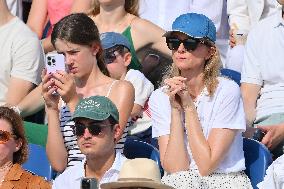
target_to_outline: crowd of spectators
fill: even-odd
[[[252,188],[250,180],[244,172],[246,168],[243,147],[243,137],[251,137],[251,132],[260,131],[264,136],[258,140],[267,147],[276,161],[272,166],[283,166],[284,142],[284,79],[283,75],[284,45],[284,0],[278,0],[190,0],[181,0],[177,2],[165,0],[58,0],[0,0],[0,156],[0,188],[20,185],[25,188],[80,188],[82,178],[94,178],[99,188],[201,188]],[[44,116],[38,127],[47,127],[46,142],[46,150],[49,162],[58,175],[54,181],[48,182],[23,170],[20,166],[28,159],[27,142],[22,121],[26,116],[37,115],[39,110],[44,110]],[[128,160],[123,154],[124,143],[132,134],[142,140],[147,135],[160,152],[160,159],[165,175],[161,178],[157,166],[147,159]],[[48,65],[46,59],[50,53],[56,57],[64,56],[63,66],[65,70],[54,68],[54,72],[47,70],[47,66],[57,66],[60,62],[56,59]],[[234,81],[221,75],[221,69],[233,70],[241,75],[240,86]],[[264,188],[271,183],[272,176],[267,176],[259,186]],[[275,179],[273,187],[277,188],[284,183],[281,179]],[[272,167],[267,174],[273,174]],[[17,172],[18,177],[12,175]]]

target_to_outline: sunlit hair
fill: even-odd
[[[25,137],[25,135],[23,123],[21,116],[12,109],[7,107],[0,107],[0,119],[6,121],[13,127],[11,128],[14,135],[16,136],[15,139],[21,141],[22,144],[19,150],[13,154],[13,163],[23,164],[28,158],[28,148],[27,141]]]
[[[221,62],[219,53],[216,47],[214,46],[213,46],[215,50],[214,49],[214,53],[211,56],[205,63],[205,65],[203,73],[203,77],[204,83],[210,96],[213,96],[218,84],[218,77],[220,74],[220,70]],[[181,72],[174,63],[173,63],[171,67],[168,70],[163,78],[163,81],[168,78],[169,78],[182,75],[181,74]],[[162,85],[164,85],[164,82],[162,82]]]
[[[139,16],[139,12],[138,14],[139,8],[139,1],[137,0],[125,0],[125,11],[128,13],[132,14],[136,16]],[[93,0],[92,5],[93,8],[89,11],[89,15],[95,16],[99,14],[100,12],[100,5],[98,1],[99,0]]]
[[[104,62],[103,56],[103,52],[99,35],[99,32],[97,27],[93,20],[83,13],[76,13],[67,16],[63,18],[58,22],[55,25],[53,31],[51,35],[51,41],[54,47],[55,47],[55,43],[57,39],[58,39],[75,44],[88,46],[92,46],[94,43],[98,46],[99,50],[97,54],[96,53],[97,64],[99,68],[105,75],[109,76],[109,73],[106,68]]]

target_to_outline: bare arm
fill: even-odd
[[[184,142],[184,128],[182,124],[181,114],[180,110],[176,109],[177,108],[172,108],[171,119],[171,125],[170,134],[168,138],[167,145],[166,145],[166,138],[164,135],[161,141],[159,137],[159,145],[160,143],[164,146],[159,147],[161,156],[161,160],[163,167],[166,171],[171,173],[173,172],[184,171],[189,169],[190,160],[189,159],[187,149]],[[178,160],[177,162],[177,158],[178,156]]]
[[[163,29],[156,25],[146,20],[138,18],[133,21],[132,28],[132,34],[134,46],[136,51],[138,51],[144,47],[149,46],[153,49],[156,50],[169,59],[171,59],[171,52],[168,48],[167,46],[165,37],[162,37],[165,32]],[[151,35],[145,35],[145,33],[151,33]],[[140,37],[143,36],[143,38]]]
[[[132,109],[134,104],[134,89],[131,83],[127,81],[118,81],[119,83],[114,85],[112,90],[116,92],[112,92],[110,96],[109,97],[113,102],[116,106],[119,112],[119,124],[121,127],[120,137],[121,137],[126,126],[128,120],[131,114]]]
[[[138,104],[134,104],[134,105],[131,112],[131,117],[135,119],[135,118],[141,114],[143,110],[143,107],[142,106]]]
[[[41,84],[38,86],[33,90],[22,100],[20,101],[21,102],[17,105],[21,111],[21,116],[24,117],[31,115],[38,112],[39,111],[44,108],[44,101],[41,94],[42,86],[42,84]]]
[[[48,132],[46,148],[48,158],[51,164],[52,168],[59,172],[63,172],[65,169],[67,165],[67,151],[65,147],[64,140],[60,129],[59,110],[59,95],[55,95],[51,94],[57,89],[53,87],[49,88],[49,86],[54,86],[54,79],[51,79],[53,75],[47,75],[45,71],[44,71],[42,75],[42,91],[43,97],[45,100],[46,111],[48,118]]]
[[[13,77],[11,77],[7,93],[6,98],[6,103],[13,106],[17,105],[32,89],[33,88],[33,84],[31,82],[21,79]]]
[[[256,102],[259,95],[260,88],[262,88],[259,85],[247,83],[242,83],[241,86],[241,91],[243,100],[244,108],[246,116],[246,120],[247,126],[251,126],[253,123],[255,119],[256,115]]]
[[[27,21],[27,25],[37,34],[39,38],[42,38],[43,31],[47,20],[47,0],[33,0],[30,12],[29,11],[29,16]]]

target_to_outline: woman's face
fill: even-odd
[[[13,138],[12,125],[7,121],[3,119],[0,119],[0,129],[1,131],[5,131],[10,133],[12,137],[7,141],[5,142],[1,142],[0,140],[0,167],[4,164],[8,162],[9,161],[13,161],[13,154],[17,151],[18,151],[21,145]]]
[[[178,68],[182,71],[189,70],[198,70],[203,71],[205,62],[209,57],[210,59],[211,51],[210,47],[206,46],[206,45],[201,43],[197,43],[196,48],[197,49],[191,50],[187,50],[185,47],[184,43],[188,43],[193,44],[192,41],[188,41],[191,39],[186,34],[179,32],[174,32],[169,38],[173,39],[175,41],[181,41],[185,42],[180,44],[175,50],[172,50],[172,55],[173,61]],[[192,45],[188,46],[191,48]]]
[[[55,43],[56,49],[59,53],[64,55],[65,59],[65,63],[69,72],[69,73],[73,74],[76,78],[81,78],[85,76],[90,74],[90,73],[96,65],[96,55],[98,51],[99,47],[97,45],[93,44],[92,46],[80,45],[67,42],[63,40],[57,39]]]

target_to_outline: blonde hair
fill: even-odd
[[[219,52],[215,46],[213,46],[214,48],[214,52],[208,60],[206,60],[203,73],[203,77],[204,83],[206,87],[209,94],[209,96],[213,96],[218,84],[218,77],[220,74],[220,70],[221,62]],[[163,81],[168,78],[169,78],[182,75],[181,74],[181,72],[175,64],[173,63],[171,67],[168,70],[163,78]],[[164,82],[162,82],[162,85],[164,85]]]
[[[139,16],[139,12],[138,14],[139,8],[139,1],[137,0],[125,0],[125,6],[124,4],[125,10],[126,12],[132,14],[136,16]],[[93,0],[92,5],[92,7],[88,14],[94,16],[98,15],[100,12],[100,5],[98,1],[99,0]]]

